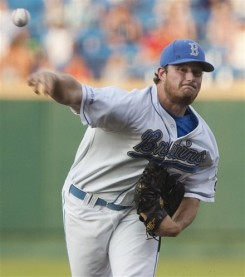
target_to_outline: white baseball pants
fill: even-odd
[[[63,200],[63,207],[64,225],[67,249],[72,277],[153,277],[155,273],[159,249],[159,242],[153,239],[147,239],[144,223],[139,221],[138,216],[135,209],[128,209],[120,211],[111,210],[106,207],[96,206],[91,206],[73,195],[69,193],[69,188],[65,185],[62,192]]]

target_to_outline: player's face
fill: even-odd
[[[202,81],[202,75],[203,73],[201,65],[198,63],[187,63],[185,64],[173,65],[169,65],[166,72],[165,71],[165,76],[163,86],[166,96],[172,103],[183,105],[190,105],[194,100],[197,96],[200,90]]]

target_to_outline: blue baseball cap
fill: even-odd
[[[163,50],[160,60],[160,66],[163,67],[167,65],[175,65],[183,63],[196,62],[200,63],[203,67],[203,71],[207,72],[211,72],[214,70],[214,66],[211,64],[205,61],[205,54],[200,45],[194,41],[192,40],[176,40],[171,43],[165,48]]]

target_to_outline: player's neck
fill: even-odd
[[[164,109],[170,114],[180,117],[184,116],[187,110],[188,106],[184,105],[181,105],[177,103],[172,102],[167,99],[159,99],[160,103],[163,108]]]

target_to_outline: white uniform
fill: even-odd
[[[68,253],[73,276],[132,276],[141,277],[154,275],[158,252],[158,243],[155,239],[147,240],[144,224],[138,220],[138,215],[133,207],[133,195],[134,187],[149,159],[153,159],[168,166],[171,173],[181,173],[180,179],[185,185],[185,196],[197,198],[203,201],[210,202],[214,201],[217,170],[219,156],[215,138],[206,123],[194,109],[190,107],[191,112],[195,115],[198,123],[197,127],[187,135],[177,138],[177,129],[175,120],[163,109],[158,100],[156,85],[140,90],[135,90],[128,92],[115,87],[95,88],[83,85],[83,99],[80,115],[83,124],[89,125],[77,152],[76,156],[63,188],[64,218]],[[129,208],[120,210],[114,210],[95,204],[98,197],[108,202],[123,206],[129,206]],[[75,186],[74,190],[81,190],[87,193],[82,201],[70,191],[71,184]]]

